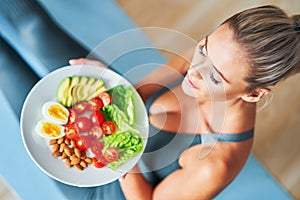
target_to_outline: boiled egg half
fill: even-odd
[[[68,121],[69,113],[68,109],[59,103],[54,101],[45,102],[42,108],[42,113],[45,119],[58,124],[66,124]]]
[[[62,125],[55,123],[51,122],[53,121],[46,120],[44,119],[39,121],[36,126],[36,132],[41,136],[45,138],[52,139],[56,139],[64,136],[65,135],[64,131],[64,127]]]

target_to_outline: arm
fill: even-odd
[[[128,173],[120,183],[123,191],[127,199],[131,200],[146,199],[153,199],[158,200],[163,199],[184,200],[186,199],[191,200],[195,199],[200,200],[205,200],[212,199],[222,191],[236,176],[242,168],[246,161],[249,154],[249,147],[235,149],[228,148],[223,145],[218,144],[214,148],[205,158],[199,159],[199,153],[203,147],[202,145],[198,145],[186,150],[179,161],[182,168],[175,171],[168,176],[160,183],[155,188],[143,178],[142,174],[138,173]]]
[[[191,200],[195,199],[200,200],[207,200],[211,199],[219,193],[225,186],[228,178],[227,179],[226,167],[220,165],[218,170],[216,166],[202,165],[196,165],[199,167],[195,168],[195,164],[191,164],[194,165],[190,167],[188,166],[183,168],[175,171],[163,180],[159,185],[154,188],[143,176],[141,173],[128,173],[123,179],[120,183],[126,199],[133,200],[149,200],[153,199],[158,200],[170,199],[177,200]]]
[[[137,165],[133,168],[133,169],[121,178],[119,179],[121,187],[126,198],[126,199],[133,200],[151,200],[152,198],[153,188],[152,184],[147,181],[142,174],[139,169]]]
[[[196,162],[190,163],[184,166],[180,169],[174,172],[167,177],[154,189],[153,194],[153,199],[158,200],[165,199],[166,196],[168,199],[179,200],[209,200],[214,198],[218,194],[231,182],[230,175],[231,173],[225,162],[214,162],[206,160],[208,161]]]

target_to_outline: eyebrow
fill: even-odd
[[[226,79],[224,75],[223,75],[221,71],[220,71],[213,65],[212,65],[214,69],[221,77],[225,82],[230,83],[228,80],[229,79]],[[205,39],[205,47],[207,55],[208,57],[208,49],[207,45],[208,41],[208,36],[206,36]]]

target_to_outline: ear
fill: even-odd
[[[268,88],[258,88],[254,90],[249,93],[244,95],[241,97],[244,101],[253,103],[256,102],[257,102],[262,98],[267,95],[270,91],[270,89]]]

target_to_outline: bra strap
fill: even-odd
[[[232,134],[216,133],[201,134],[201,138],[202,144],[206,143],[221,142],[242,142],[247,140],[253,138],[254,134],[254,129],[252,129],[245,132],[236,134]]]

